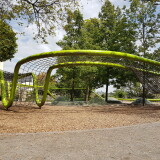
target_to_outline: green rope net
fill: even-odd
[[[66,67],[81,66],[88,65],[112,67],[130,70],[133,71],[139,80],[146,89],[153,93],[158,94],[160,93],[160,62],[144,58],[130,54],[119,52],[110,51],[88,50],[64,50],[60,51],[47,52],[39,54],[33,55],[23,59],[16,64],[14,71],[14,73],[4,72],[6,71],[0,71],[0,82],[1,88],[2,104],[6,110],[14,104],[18,104],[29,105],[35,103],[41,108],[45,103],[49,94],[51,98],[55,97],[49,92],[48,87],[49,89],[50,78],[52,74],[54,69],[59,68]],[[73,61],[67,62],[57,62],[57,57],[69,57]]]

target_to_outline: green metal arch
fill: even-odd
[[[46,52],[38,54],[33,55],[28,57],[21,60],[17,63],[17,67],[27,62],[41,58],[53,57],[66,56],[102,56],[113,57],[122,58],[134,61],[144,62],[146,63],[155,65],[160,66],[160,62],[159,62],[145,58],[140,57],[132,54],[121,52],[112,51],[96,50],[62,50],[60,51],[56,51]]]
[[[93,65],[97,66],[100,65],[112,67],[116,67],[124,69],[127,69],[127,67],[123,66],[123,65],[111,63],[97,62],[92,62],[87,61],[83,62],[68,62],[64,63],[56,64],[50,67],[47,72],[44,87],[44,91],[41,101],[38,96],[38,91],[37,78],[35,74],[31,73],[26,74],[26,76],[31,75],[32,75],[33,79],[33,84],[34,90],[36,97],[36,99],[35,100],[37,105],[38,105],[40,109],[42,105],[43,106],[46,100],[47,95],[48,91],[49,82],[51,73],[53,69],[65,67],[76,66],[85,66]],[[17,84],[17,83],[12,84],[12,89],[10,95],[11,95],[9,99],[7,100],[6,96],[5,83],[3,76],[3,72],[1,70],[0,72],[1,87],[2,97],[2,102],[5,109],[7,109],[12,106],[14,98],[16,88]],[[19,76],[15,74],[14,76],[18,76],[17,77]],[[25,76],[24,74],[23,76]]]
[[[98,66],[103,66],[112,67],[124,69],[127,69],[132,70],[130,69],[132,68],[128,67],[118,64],[106,62],[97,62],[83,61],[80,61],[76,62],[69,62],[56,64],[52,66],[50,66],[49,70],[48,68],[46,79],[45,78],[44,92],[41,102],[40,101],[38,98],[39,97],[36,97],[36,101],[37,105],[41,108],[41,106],[43,106],[46,100],[48,87],[49,85],[50,76],[53,69],[66,67],[79,66],[93,66],[91,65]],[[160,77],[160,74],[159,73],[151,72],[153,71],[148,71],[140,69],[141,71],[153,73],[151,74],[159,75]],[[137,70],[139,70],[138,68],[134,68]],[[36,95],[38,96],[38,92]]]
[[[48,69],[46,78],[45,80],[44,91],[42,99],[40,100],[38,96],[38,90],[39,86],[37,84],[37,79],[36,75],[32,73],[28,73],[24,75],[23,76],[23,77],[27,76],[32,75],[33,79],[33,85],[34,91],[36,96],[35,97],[36,104],[41,108],[41,106],[43,106],[46,100],[47,95],[48,91],[49,82],[51,73],[53,69],[65,67],[78,66],[87,66],[91,65],[98,66],[106,66],[119,68],[124,69],[131,69],[122,65],[111,63],[97,62],[83,61],[85,62],[78,61],[80,62],[68,62],[64,63],[56,64],[52,66]],[[5,109],[7,109],[12,106],[13,101],[14,100],[10,98],[9,100],[6,99],[5,84],[3,77],[3,72],[0,72],[1,78],[1,86],[3,91],[2,92],[2,101]],[[17,88],[13,86],[13,85],[11,93],[12,91],[13,93],[13,89]],[[157,74],[156,72],[155,74]]]
[[[114,57],[127,59],[132,61],[136,61],[148,64],[157,65],[155,66],[160,66],[160,62],[155,61],[130,54],[121,52],[110,51],[94,50],[61,50],[63,51],[59,51],[47,52],[30,56],[19,61],[16,65],[14,71],[14,75],[12,83],[12,89],[10,95],[9,100],[6,99],[6,93],[4,92],[5,88],[3,76],[3,73],[0,72],[0,79],[2,91],[2,101],[5,108],[7,109],[11,106],[12,106],[16,88],[17,84],[18,75],[21,65],[30,61],[42,58],[52,57],[65,56],[101,56]],[[48,70],[47,75],[48,76],[50,76],[50,72],[55,68],[59,68],[63,66],[80,65],[104,65],[108,66],[125,68],[127,67],[117,64],[110,63],[96,62],[68,62],[68,64],[66,63],[65,65],[64,63],[51,66]],[[36,102],[39,107],[40,107],[44,104],[47,93],[45,92],[45,97],[44,95],[41,102],[37,99],[38,95],[36,95]],[[46,78],[45,87],[45,91],[48,87],[48,81]],[[34,81],[35,92],[37,93],[36,90],[37,86],[36,85],[36,78],[34,78],[35,83]],[[33,77],[36,75],[32,75]]]

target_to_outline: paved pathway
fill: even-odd
[[[5,134],[0,134],[0,160],[160,160],[160,122],[155,123],[145,124],[126,127],[121,127],[109,129],[92,130],[82,131],[55,132],[49,133],[11,134],[3,135]]]

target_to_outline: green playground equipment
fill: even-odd
[[[45,103],[48,94],[53,97],[54,97],[48,90],[51,75],[53,70],[57,68],[79,66],[86,66],[90,65],[99,66],[113,67],[130,70],[134,72],[137,77],[143,86],[144,79],[145,81],[145,88],[156,94],[160,93],[160,62],[144,58],[134,55],[126,53],[120,52],[111,51],[91,50],[61,50],[63,51],[44,52],[46,53],[37,54],[30,56],[19,61],[16,65],[14,70],[14,74],[8,74],[8,72],[0,71],[0,81],[1,89],[2,103],[5,109],[7,109],[12,106],[15,101],[15,97],[17,93],[23,95],[30,93],[32,94],[37,105],[41,108]],[[76,61],[60,63],[56,65],[56,57],[60,57],[58,56],[76,57]],[[39,98],[39,88],[43,88],[43,93]],[[90,61],[91,57],[97,57],[102,61],[97,61],[97,58]],[[86,61],[81,61],[81,56],[85,56]],[[145,80],[144,78],[145,73]],[[25,104],[27,103],[22,103]]]

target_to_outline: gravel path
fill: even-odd
[[[120,127],[108,129],[77,131],[54,132],[46,133],[34,133],[4,134],[0,134],[0,159],[3,160],[66,160],[160,160],[160,122],[156,123],[144,124],[126,127]]]

